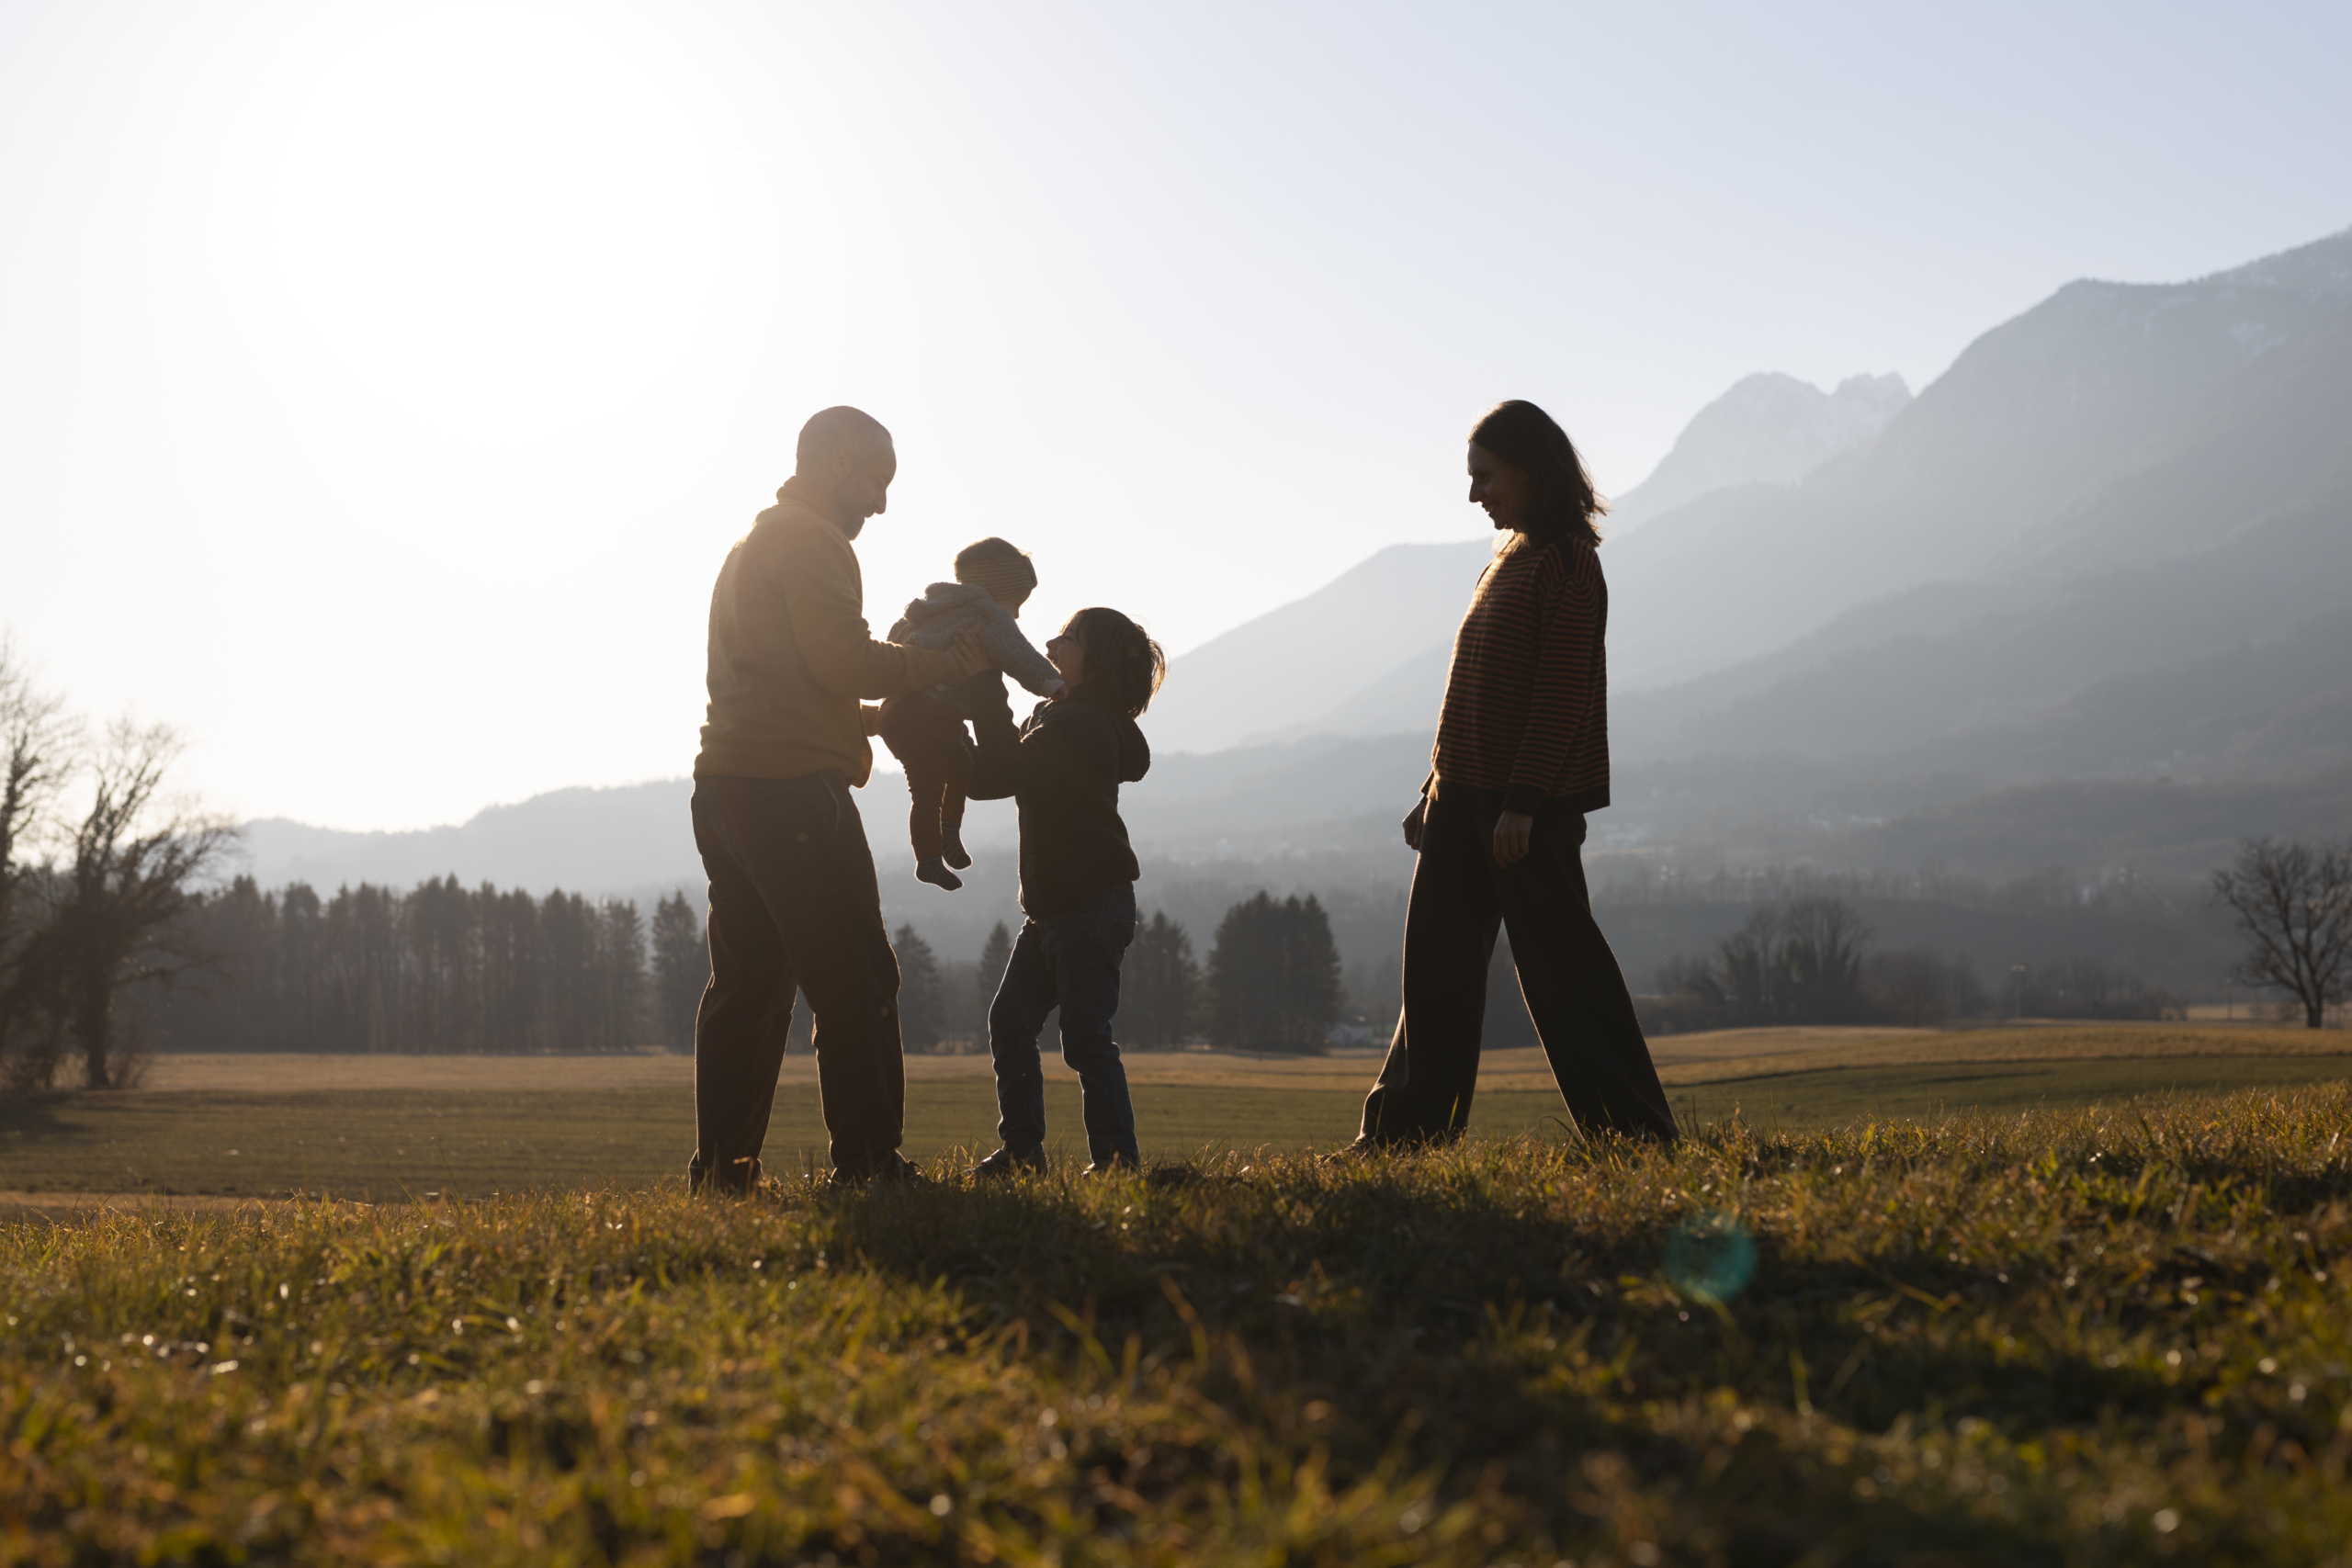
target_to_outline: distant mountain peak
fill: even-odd
[[[2352,227],[2318,240],[2194,280],[2189,287],[2230,288],[2243,287],[2267,290],[2284,289],[2313,299],[2352,298]]]
[[[1747,376],[1696,413],[1649,478],[1613,502],[1610,529],[1617,534],[1709,493],[1748,483],[1794,483],[1826,460],[1871,440],[1911,401],[1910,389],[1898,374],[1850,376],[1828,392],[1790,375],[1767,372]]]
[[[1984,336],[1990,340],[2020,324],[2075,316],[2107,324],[2110,330],[2138,337],[2186,312],[2195,317],[2199,308],[2239,308],[2260,314],[2299,316],[2312,306],[2327,310],[2352,298],[2352,228],[2314,242],[2184,282],[2132,282],[2089,277],[2069,281],[2040,306]],[[2231,323],[2226,332],[2252,355],[2276,345],[2287,336],[2251,318]]]

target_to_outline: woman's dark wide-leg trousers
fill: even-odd
[[[1507,927],[1521,991],[1567,1107],[1579,1127],[1673,1140],[1677,1131],[1621,971],[1593,917],[1580,858],[1586,819],[1576,813],[1538,818],[1529,854],[1509,868],[1497,868],[1491,852],[1499,798],[1457,793],[1429,802],[1409,899],[1403,963],[1403,1011],[1383,1069],[1364,1105],[1363,1138],[1383,1145],[1421,1143],[1456,1138],[1467,1126],[1480,1056],[1487,980],[1498,926]]]

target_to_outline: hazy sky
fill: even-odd
[[[0,626],[85,709],[174,720],[192,738],[187,778],[223,808],[360,829],[428,825],[549,788],[683,774],[695,746],[707,594],[718,559],[789,470],[793,433],[812,409],[855,401],[898,433],[901,479],[861,546],[877,628],[969,538],[1000,532],[1037,553],[1040,622],[1090,602],[1128,609],[1177,652],[1322,582],[1383,544],[1480,532],[1459,493],[1462,432],[1497,397],[1542,400],[1582,441],[1606,491],[1638,482],[1692,412],[1746,372],[1901,371],[1917,389],[1979,333],[2079,276],[2165,281],[2212,271],[2352,224],[2352,8],[2340,5],[1126,6],[119,5],[0,5]]]

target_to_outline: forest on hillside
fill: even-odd
[[[701,911],[678,892],[659,899],[649,920],[636,902],[428,880],[405,892],[363,884],[324,897],[303,883],[268,891],[245,877],[190,898],[166,938],[183,963],[133,1001],[131,1050],[526,1055],[692,1049],[695,1010],[709,971]],[[1320,1051],[1346,1002],[1329,919],[1314,897],[1276,899],[1261,892],[1227,908],[1205,953],[1196,958],[1190,932],[1160,910],[1141,924],[1125,963],[1120,1038],[1136,1049],[1208,1042],[1248,1050]],[[970,962],[944,960],[909,925],[892,933],[901,967],[901,1032],[910,1051],[986,1049],[986,1007],[1010,955],[1013,933],[1001,922]],[[803,1002],[789,1024],[795,1039],[807,1040],[809,1016]]]
[[[523,1055],[692,1050],[695,1010],[708,971],[701,909],[678,892],[659,898],[649,919],[636,902],[428,880],[404,892],[365,884],[323,896],[303,884],[269,891],[244,878],[192,897],[169,939],[189,964],[133,999],[133,1050]],[[2081,953],[1991,972],[1961,952],[1881,943],[1869,914],[1887,902],[1801,889],[1773,898],[1776,883],[1744,887],[1749,902],[1703,906],[1740,915],[1728,933],[1629,976],[1650,1033],[1776,1024],[1855,1023],[1944,1024],[1996,1016],[2154,1018],[2178,1012],[2181,998],[2124,963]],[[1185,924],[1159,908],[1142,922],[1125,960],[1118,1037],[1131,1050],[1197,1044],[1290,1053],[1386,1043],[1401,1000],[1396,960],[1342,966],[1331,914],[1317,897],[1259,892],[1227,904],[1201,952]],[[899,962],[901,1032],[909,1051],[986,1051],[988,1005],[1010,954],[1014,932],[1000,922],[970,959],[944,955],[910,923],[891,933]],[[1486,1042],[1497,1048],[1535,1044],[1506,941],[1498,941],[1487,1002]],[[807,1049],[810,1020],[804,1001],[789,1023],[794,1048]]]

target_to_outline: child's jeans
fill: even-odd
[[[1024,921],[989,1011],[989,1031],[1001,1112],[999,1136],[1005,1147],[1027,1154],[1041,1152],[1046,1136],[1039,1035],[1047,1014],[1058,1005],[1063,1058],[1080,1077],[1084,1123],[1091,1156],[1097,1168],[1140,1163],[1131,1098],[1111,1025],[1119,1001],[1121,962],[1136,931],[1136,907],[1131,883],[1087,898],[1066,912]]]
[[[912,800],[910,821],[910,840],[917,861],[939,858],[947,838],[959,837],[974,761],[973,746],[957,710],[923,691],[888,699],[881,705],[877,728],[885,743],[904,767]]]

